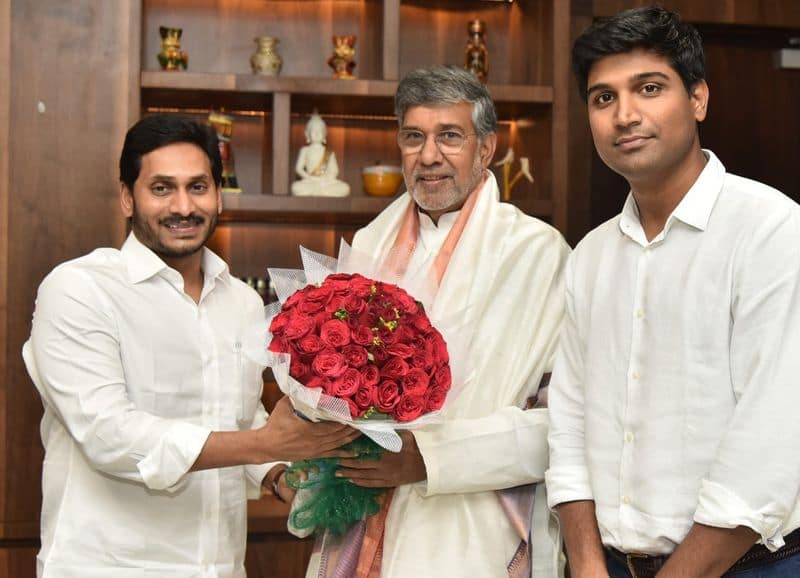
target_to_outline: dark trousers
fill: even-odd
[[[800,551],[783,559],[768,563],[761,566],[739,570],[732,570],[724,574],[724,578],[800,578]],[[648,578],[648,576],[636,576],[632,575],[625,563],[617,557],[607,552],[606,557],[607,565],[610,578]]]

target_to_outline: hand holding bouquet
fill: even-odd
[[[290,295],[270,323],[271,340],[268,348],[276,357],[273,369],[278,382],[303,415],[348,423],[367,434],[343,447],[362,459],[377,459],[385,448],[398,452],[400,447],[395,428],[410,428],[435,414],[443,405],[452,384],[448,349],[440,332],[433,327],[421,304],[400,287],[354,274],[335,273],[329,275],[318,285],[308,285]],[[338,459],[315,459],[292,464],[287,479],[294,488],[307,490],[305,503],[295,507],[290,517],[290,527],[301,536],[314,529],[327,529],[336,534],[344,533],[353,523],[378,511],[376,497],[386,490],[360,487],[335,476]],[[309,472],[308,479],[300,480],[300,472]],[[282,364],[288,371],[275,370]]]

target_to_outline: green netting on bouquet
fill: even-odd
[[[299,530],[314,529],[318,532],[326,529],[337,536],[345,533],[354,523],[378,512],[380,508],[377,498],[385,492],[386,488],[368,488],[357,486],[345,478],[338,478],[334,475],[338,468],[338,458],[317,458],[294,463],[288,468],[286,478],[287,485],[294,489],[313,489],[306,501],[293,509],[290,515],[290,524]],[[367,436],[363,435],[340,448],[352,453],[355,458],[377,460],[384,450]],[[305,480],[300,479],[301,472],[306,472],[309,477]]]

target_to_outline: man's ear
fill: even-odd
[[[481,162],[481,166],[484,170],[488,168],[494,156],[497,143],[497,137],[496,133],[491,133],[480,141],[479,148],[479,154]]]
[[[709,88],[705,80],[702,79],[697,81],[691,90],[690,97],[694,111],[694,116],[697,122],[701,122],[706,118],[709,95]]]
[[[129,218],[133,216],[134,208],[134,203],[133,194],[124,182],[120,182],[119,186],[120,204],[122,212],[124,217]]]

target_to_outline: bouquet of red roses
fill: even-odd
[[[430,419],[443,406],[452,382],[448,349],[440,332],[433,327],[422,305],[400,287],[355,274],[330,273],[319,285],[310,284],[292,293],[283,303],[280,311],[270,321],[271,340],[268,347],[279,362],[271,363],[278,382],[304,416],[347,422],[366,433],[344,448],[363,459],[376,459],[384,449],[400,451],[400,439],[394,428],[408,428]],[[341,535],[355,522],[378,511],[377,496],[386,490],[360,487],[335,476],[337,459],[315,459],[292,464],[286,479],[297,489],[306,490],[302,504],[295,503],[289,522],[294,533],[303,536],[311,531],[326,529]],[[300,479],[299,472],[311,473],[305,481]]]
[[[398,422],[408,422],[442,407],[452,382],[447,348],[441,335],[431,324],[422,307],[404,290],[394,285],[371,280],[357,274],[330,274],[320,286],[309,285],[293,294],[283,305],[280,313],[273,318],[269,329],[272,335],[269,351],[291,355],[290,376],[309,388],[320,389],[324,394],[346,402],[351,418],[387,416]]]

